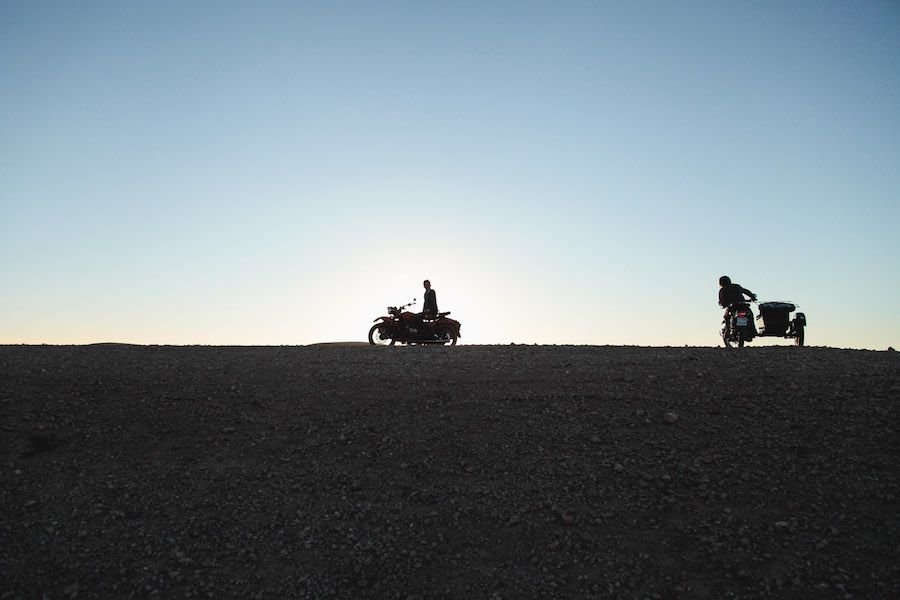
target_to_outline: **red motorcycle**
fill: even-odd
[[[376,323],[369,331],[368,338],[371,345],[393,345],[397,343],[408,344],[425,344],[456,345],[460,332],[461,325],[458,321],[448,318],[449,312],[440,312],[432,318],[426,318],[421,314],[410,312],[403,310],[416,303],[414,299],[411,303],[398,307],[387,307],[388,316],[383,316],[375,319]]]

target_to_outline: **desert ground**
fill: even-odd
[[[900,362],[897,353],[808,347],[694,348],[543,346],[374,347],[360,344],[276,347],[91,346],[0,346],[0,600],[58,598],[341,598],[452,599],[570,598],[863,599],[900,597],[900,517],[898,513]]]

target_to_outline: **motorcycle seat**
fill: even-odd
[[[729,303],[728,308],[734,309],[738,309],[740,308],[745,309],[749,309],[751,305],[747,302],[734,302],[730,304]]]

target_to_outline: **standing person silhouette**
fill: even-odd
[[[430,319],[436,317],[438,312],[438,308],[436,298],[436,292],[431,287],[430,281],[426,279],[423,283],[425,290],[423,305],[423,310],[422,314],[423,318]]]

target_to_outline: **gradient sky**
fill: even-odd
[[[161,2],[0,0],[0,343],[289,344],[361,340],[386,306],[422,298],[421,280],[431,279],[441,307],[463,322],[461,343],[550,343],[654,345],[718,345],[721,312],[716,303],[718,277],[725,273],[766,300],[794,300],[807,315],[809,345],[878,349],[900,344],[900,5],[895,0],[710,2]],[[790,343],[765,338],[753,344]]]

